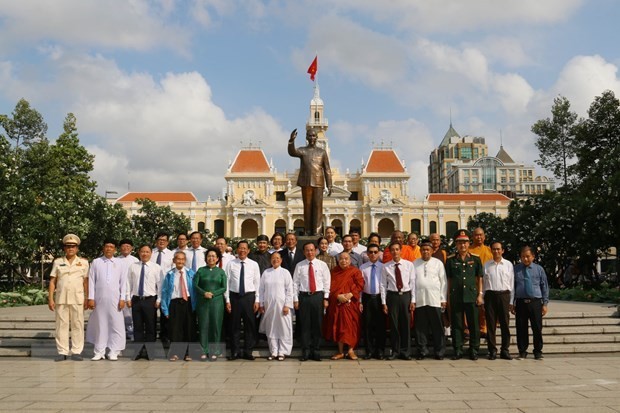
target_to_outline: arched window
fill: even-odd
[[[198,222],[198,231],[203,232],[205,231],[205,223],[203,222]]]
[[[450,221],[446,222],[446,230],[445,235],[450,238],[454,235],[459,228],[458,227],[458,223],[455,221]]]
[[[320,113],[319,111],[315,111],[314,116],[315,122],[318,123],[320,122]]]
[[[437,225],[436,221],[430,221],[429,226],[430,233],[436,233],[437,231]]]
[[[241,226],[241,237],[246,239],[250,239],[255,238],[258,236],[258,223],[253,219],[248,219],[244,220]]]
[[[339,237],[342,237],[343,233],[343,225],[342,221],[338,219],[333,219],[331,225],[334,228],[336,232]]]
[[[418,234],[421,234],[421,221],[418,219],[412,219],[410,222],[411,232],[414,232]]]
[[[304,224],[304,220],[300,219],[298,219],[294,221],[293,226],[294,232],[295,232],[297,236],[299,236],[303,235],[305,231]]]
[[[274,225],[274,233],[277,232],[284,234],[286,233],[286,221],[283,219],[277,219]],[[272,234],[268,234],[266,235],[270,235]]]
[[[218,219],[216,220],[214,220],[214,233],[218,235],[216,236],[223,237],[225,236],[224,230],[225,226],[224,220]]]
[[[351,232],[351,230],[355,230],[359,231],[361,237],[361,224],[360,220],[356,219],[354,219],[350,221],[349,228],[349,232]]]
[[[388,218],[384,218],[379,221],[378,226],[378,232],[382,239],[383,238],[390,238],[393,232],[394,232],[395,226],[394,222],[390,219]]]

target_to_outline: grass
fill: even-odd
[[[587,302],[609,303],[620,304],[620,289],[617,287],[606,286],[604,282],[599,288],[593,289],[588,289],[581,287],[558,289],[550,289],[550,298],[556,300]]]

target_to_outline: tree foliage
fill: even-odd
[[[554,99],[554,103],[551,109],[552,117],[537,121],[531,128],[532,132],[539,136],[535,144],[539,151],[539,158],[536,162],[541,166],[551,171],[556,178],[562,178],[564,186],[568,185],[572,174],[570,162],[575,155],[575,130],[577,118],[577,113],[570,111],[570,103],[567,98],[560,96]]]
[[[154,201],[147,199],[139,199],[135,201],[142,206],[136,215],[132,216],[131,223],[132,223],[134,242],[136,245],[143,244],[152,244],[158,233],[163,232],[168,234],[173,238],[179,233],[187,233],[191,228],[191,223],[189,219],[182,214],[177,214],[168,206],[158,206]]]

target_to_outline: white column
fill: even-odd
[[[424,233],[430,235],[430,230],[429,226],[428,213],[425,211],[424,210],[423,217],[423,223],[422,225]]]
[[[348,234],[349,232],[349,222],[350,220],[349,215],[345,214],[343,220],[344,218],[343,229],[343,235]]]
[[[444,229],[444,218],[443,209],[439,209],[438,212],[438,227],[437,229],[440,234]]]
[[[264,211],[262,211],[261,216],[261,230],[259,230],[259,234],[271,234],[271,231],[267,231],[266,228],[266,212]]]
[[[238,231],[238,214],[239,213],[235,212],[233,214],[233,226],[232,237],[237,237]]]
[[[402,211],[398,213],[398,229],[402,231],[403,229],[403,213]]]

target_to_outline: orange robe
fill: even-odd
[[[471,246],[469,248],[469,252],[479,257],[483,265],[489,260],[493,259],[492,253],[490,247],[483,244],[483,245],[477,247]],[[481,334],[486,335],[487,330],[485,313],[484,306],[480,306],[479,309],[479,330]]]
[[[401,250],[401,258],[412,262],[416,259],[414,249],[408,245],[403,244]],[[390,246],[386,247],[383,253],[383,263],[386,263],[392,260],[392,256],[390,250],[389,252],[389,247]]]
[[[325,318],[323,322],[323,335],[326,340],[337,342],[342,342],[353,348],[357,346],[360,334],[360,310],[359,306],[364,285],[364,280],[361,271],[357,268],[350,266],[344,270],[337,266],[331,272],[331,282],[329,298],[329,304]],[[352,293],[353,295],[349,303],[338,303],[337,295]]]

